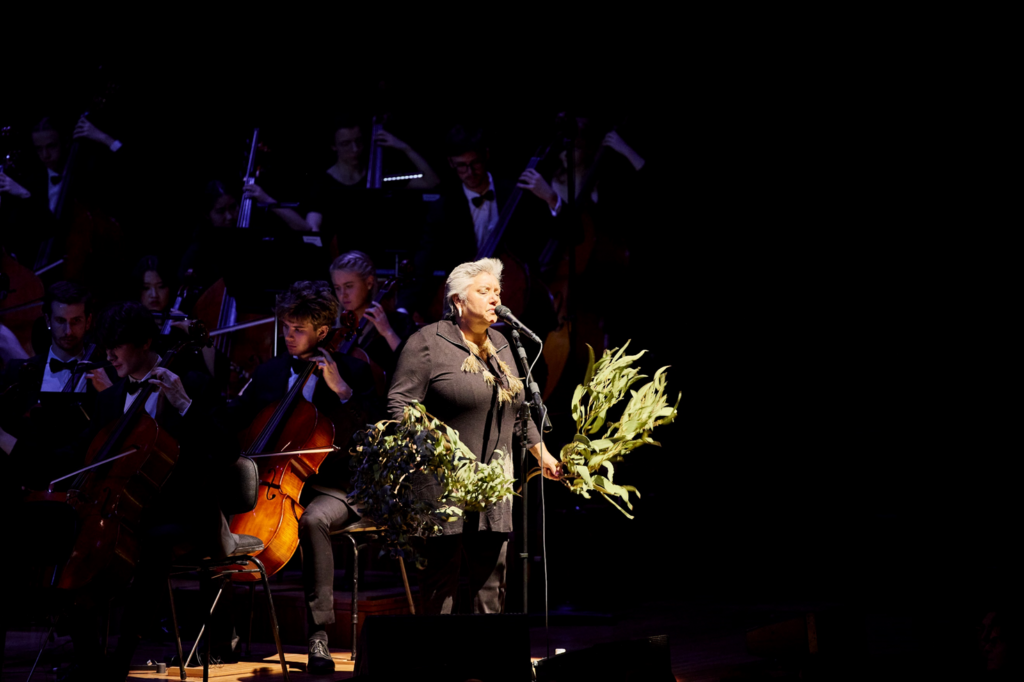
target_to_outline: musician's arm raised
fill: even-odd
[[[645,159],[638,154],[634,149],[627,144],[617,132],[613,130],[606,135],[602,142],[602,145],[611,147],[612,149],[621,154],[630,162],[637,171],[641,170],[645,164]]]
[[[274,207],[270,209],[277,215],[293,230],[303,232],[313,232],[318,231],[319,223],[315,229],[311,224],[292,208]],[[252,200],[258,203],[269,204],[274,204],[277,202],[265,192],[259,185],[254,184],[244,185],[243,192],[243,196]]]
[[[386,131],[381,130],[375,141],[382,146],[389,147],[402,151],[424,177],[411,180],[406,187],[410,189],[431,189],[440,185],[440,178],[430,166],[427,161],[406,143]]]
[[[562,200],[548,182],[535,169],[527,169],[520,177],[517,183],[518,187],[528,190],[547,204],[553,216],[557,215],[561,212]]]

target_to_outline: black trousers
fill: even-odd
[[[340,530],[360,517],[346,502],[329,495],[319,494],[309,501],[299,522],[299,544],[301,556],[304,589],[307,606],[307,623],[309,636],[324,630],[326,625],[335,623],[334,602],[334,577],[335,565],[330,533]]]
[[[469,604],[460,604],[458,598],[460,572],[467,577],[473,613],[500,613],[504,611],[506,588],[505,580],[508,533],[489,531],[472,531],[458,534],[429,538],[425,541],[424,556],[428,562],[422,573],[421,580],[424,613],[430,615],[468,612]]]

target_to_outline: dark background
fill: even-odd
[[[1007,569],[1018,506],[1009,448],[1001,438],[1010,410],[998,394],[1003,368],[986,319],[969,293],[977,256],[961,238],[966,225],[928,188],[934,148],[925,141],[934,128],[923,89],[880,63],[819,62],[813,50],[799,55],[771,40],[733,50],[692,48],[684,36],[648,36],[647,47],[606,42],[577,52],[573,69],[561,69],[556,34],[526,48],[488,51],[486,35],[461,34],[467,48],[444,51],[396,42],[381,60],[348,44],[342,66],[334,66],[334,50],[236,52],[180,43],[174,51],[135,49],[68,60],[65,54],[39,55],[12,74],[5,87],[4,115],[20,127],[57,106],[77,112],[99,61],[122,85],[104,116],[140,164],[132,193],[159,230],[187,223],[189,195],[210,175],[239,174],[251,126],[259,124],[274,152],[266,177],[284,199],[331,163],[326,123],[339,107],[373,108],[379,82],[386,82],[395,134],[409,142],[444,176],[443,133],[455,121],[476,120],[491,131],[493,156],[498,169],[520,169],[558,112],[570,107],[609,126],[626,119],[622,134],[659,168],[644,199],[649,218],[628,228],[638,234],[629,272],[611,273],[630,294],[631,306],[611,313],[631,320],[633,348],[650,350],[641,365],[650,370],[671,363],[670,388],[683,394],[678,420],[657,435],[665,447],[641,449],[617,469],[616,482],[635,484],[642,491],[631,522],[603,500],[587,502],[552,485],[547,488],[551,603],[601,611],[635,598],[709,597],[933,604],[943,600],[979,607],[1017,598],[1017,583]]]

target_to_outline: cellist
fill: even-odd
[[[51,338],[48,352],[25,360],[14,360],[6,366],[0,382],[0,391],[4,393],[3,405],[4,419],[0,420],[0,449],[9,454],[16,466],[31,465],[30,478],[59,472],[65,463],[48,456],[42,459],[21,457],[15,445],[19,436],[23,441],[20,449],[58,451],[85,427],[85,419],[81,413],[42,409],[29,411],[39,401],[41,393],[57,393],[66,392],[95,394],[111,385],[111,376],[107,370],[94,368],[90,371],[80,366],[87,361],[98,365],[103,359],[103,350],[88,341],[93,322],[92,297],[89,290],[75,282],[56,282],[47,289],[43,303],[44,318]],[[30,482],[23,476],[16,476],[18,484]],[[74,429],[71,421],[79,425]]]
[[[67,473],[81,466],[84,454],[98,433],[107,425],[122,417],[140,395],[141,386],[148,383],[156,388],[147,398],[143,410],[179,443],[181,453],[170,480],[161,490],[159,502],[152,509],[147,507],[138,539],[141,557],[128,596],[117,653],[105,662],[99,659],[95,617],[75,609],[69,619],[82,679],[124,679],[137,642],[142,619],[153,611],[152,604],[165,604],[166,571],[174,555],[193,550],[204,556],[224,556],[233,549],[232,538],[217,503],[216,488],[222,468],[237,458],[237,447],[216,439],[224,431],[211,422],[209,377],[195,372],[180,376],[168,368],[157,366],[162,359],[152,348],[159,331],[151,313],[136,301],[115,305],[103,314],[98,325],[98,340],[118,378],[97,396],[95,408],[87,429],[67,448],[78,461]],[[62,514],[54,501],[25,503],[16,529],[30,562],[38,555],[53,559],[55,544],[50,531],[57,521],[65,522],[70,506]],[[45,451],[31,448],[32,444],[13,439],[8,443],[19,457],[39,460],[50,455]],[[59,548],[69,551],[75,539],[63,537]]]
[[[165,604],[166,572],[174,557],[189,553],[204,556],[225,556],[234,549],[234,541],[218,505],[221,477],[238,457],[237,448],[225,429],[213,419],[219,396],[208,373],[197,369],[177,374],[170,369],[156,366],[163,360],[153,347],[160,331],[150,311],[135,301],[120,304],[107,311],[101,320],[99,338],[119,379],[97,402],[97,421],[102,424],[114,419],[130,408],[143,384],[148,383],[159,389],[149,394],[144,410],[179,443],[180,455],[170,479],[161,491],[158,505],[147,511],[141,543],[141,559],[129,593],[117,650],[107,663],[106,673],[109,679],[124,679],[138,641],[143,619],[152,618],[153,604]]]
[[[328,652],[326,626],[334,622],[334,559],[329,534],[359,520],[359,513],[348,503],[345,490],[348,482],[347,452],[354,425],[361,429],[375,415],[369,414],[374,397],[373,377],[366,363],[346,355],[334,355],[318,346],[327,336],[338,316],[338,304],[327,282],[302,281],[294,284],[280,297],[276,310],[281,326],[287,353],[260,365],[249,383],[229,407],[240,432],[266,406],[283,398],[292,387],[306,362],[315,362],[318,367],[302,389],[303,396],[335,424],[335,443],[343,450],[330,456],[303,488],[301,503],[306,509],[299,521],[299,543],[307,608],[309,673],[324,673],[334,671],[334,663]]]

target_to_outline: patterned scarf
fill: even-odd
[[[512,404],[514,399],[523,389],[523,383],[514,374],[504,361],[497,356],[497,352],[489,338],[486,339],[482,348],[467,339],[463,336],[464,342],[470,350],[470,354],[462,364],[461,368],[463,372],[482,374],[486,384],[491,387],[498,386],[498,404]],[[494,356],[500,369],[507,381],[509,388],[502,387],[497,383],[496,378],[488,369],[483,362],[490,356]]]

